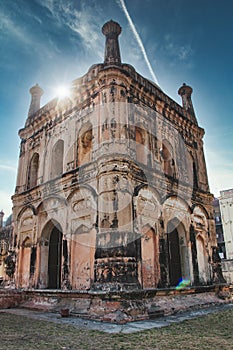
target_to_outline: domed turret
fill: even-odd
[[[118,23],[111,20],[110,21],[104,24],[102,28],[102,32],[106,37],[105,52],[105,56],[104,63],[109,65],[114,64],[121,64],[121,60],[120,53],[118,38],[121,32],[121,28],[119,24]]]
[[[184,83],[183,84],[179,89],[178,92],[182,99],[182,103],[183,107],[191,116],[191,121],[197,124],[197,120],[196,119],[194,110],[191,97],[193,90],[192,88]]]
[[[36,112],[40,109],[40,103],[41,95],[42,97],[44,90],[43,92],[42,88],[37,84],[34,86],[29,90],[31,94],[31,101],[29,110],[28,115],[29,116],[33,115]]]

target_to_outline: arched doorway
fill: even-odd
[[[40,240],[40,263],[39,280],[38,282],[39,288],[60,289],[61,287],[61,277],[62,255],[62,229],[58,222],[54,220],[49,220],[43,229]]]
[[[168,227],[167,239],[168,241],[168,255],[169,271],[169,275],[170,285],[173,286],[177,286],[179,282],[182,278],[181,261],[180,252],[179,239],[179,235],[177,229],[172,222],[169,222]]]
[[[61,287],[61,267],[62,245],[62,233],[58,228],[54,226],[50,235],[49,244],[48,268],[48,288],[51,289],[60,289]]]

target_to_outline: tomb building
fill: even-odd
[[[106,38],[104,63],[93,65],[84,76],[73,81],[70,96],[65,98],[56,98],[41,108],[40,101],[43,91],[38,84],[30,88],[31,102],[25,126],[19,131],[21,141],[17,181],[13,202],[14,237],[17,255],[15,279],[16,287],[26,289],[113,290],[127,290],[175,287],[184,279],[190,285],[204,285],[212,283],[212,247],[216,246],[216,239],[212,205],[213,197],[209,189],[203,146],[204,131],[198,124],[191,98],[192,88],[183,83],[178,92],[182,100],[182,106],[174,101],[156,84],[143,77],[130,64],[122,63],[118,38],[121,32],[120,24],[109,20],[101,30]]]

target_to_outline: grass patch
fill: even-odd
[[[33,350],[37,349],[44,350],[134,350],[172,350],[177,349],[190,350],[211,349],[232,350],[233,338],[233,310],[226,310],[176,324],[164,328],[156,329],[130,334],[109,334],[97,331],[93,331],[78,329],[72,326],[68,325],[55,324],[51,322],[41,321],[15,315],[0,313],[0,350],[17,350],[26,349]]]

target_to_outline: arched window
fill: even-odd
[[[196,164],[193,156],[190,152],[188,153],[187,166],[189,180],[189,184],[195,188],[199,187],[198,186],[198,178]]]
[[[163,168],[164,174],[173,177],[175,177],[175,164],[174,160],[172,156],[172,147],[170,143],[166,140],[164,140],[162,144],[161,157],[162,155],[163,163]]]
[[[151,134],[151,146],[149,147],[154,155],[157,160],[158,158],[159,153],[158,150],[158,141],[157,137],[153,134]]]
[[[198,178],[196,164],[194,160],[193,163],[193,184],[194,188],[198,188]]]
[[[64,146],[64,141],[62,140],[58,140],[54,146],[52,150],[52,155],[51,174],[51,178],[57,177],[63,173],[63,164]]]
[[[141,163],[146,164],[147,164],[147,155],[145,143],[146,141],[146,134],[145,130],[138,126],[136,126],[135,128],[135,132],[136,150],[136,160]]]
[[[88,125],[84,126],[82,130],[80,132],[78,140],[78,166],[82,165],[91,161],[92,143],[93,136],[92,125],[89,123]]]
[[[38,175],[39,163],[39,155],[38,153],[34,153],[31,159],[29,166],[28,176],[27,187],[29,189],[35,187],[37,184]]]
[[[104,122],[102,125],[102,141],[108,141],[110,137],[109,130],[108,120],[106,118]]]
[[[111,134],[113,139],[115,139],[116,135],[117,127],[117,123],[114,117],[113,119],[112,117],[111,122]]]
[[[144,135],[143,129],[139,128],[141,127],[136,126],[135,129],[135,136],[136,142],[143,145],[145,141],[145,140],[143,136],[144,136],[143,133]]]

